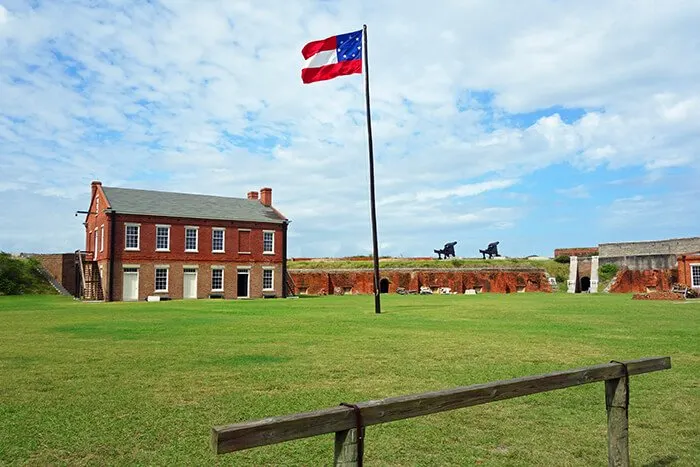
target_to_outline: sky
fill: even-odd
[[[346,256],[372,253],[363,76],[355,75],[307,85],[301,83],[302,47],[310,41],[357,30],[367,23],[380,255],[427,256],[452,240],[458,257],[472,257],[495,240],[504,256],[552,255],[555,248],[700,235],[700,2],[696,0],[543,0],[494,2],[489,0],[249,0],[206,1],[0,0],[0,250],[14,252],[69,252],[84,247],[83,218],[74,211],[88,209],[92,179],[111,186],[239,197],[265,186],[273,188],[273,204],[290,219],[289,257]]]

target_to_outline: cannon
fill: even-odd
[[[484,250],[479,249],[479,252],[483,255],[483,259],[486,259],[486,255],[488,254],[490,259],[494,258],[493,257],[493,256],[500,257],[501,255],[500,256],[498,252],[497,245],[500,243],[497,241],[498,242],[493,242],[489,244],[487,248]]]
[[[455,242],[446,243],[442,249],[438,250],[434,250],[434,252],[438,254],[438,259],[442,259],[443,254],[446,260],[448,258],[451,256],[451,257],[455,257],[454,245],[456,245],[458,241],[453,241]]]

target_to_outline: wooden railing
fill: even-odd
[[[670,357],[655,357],[622,362],[615,362],[541,375],[524,377],[438,391],[357,403],[362,427],[457,409],[590,383],[604,381],[608,426],[608,457],[610,466],[629,466],[628,430],[629,376],[672,368]],[[362,445],[358,443],[357,414],[355,409],[343,405],[317,411],[267,418],[260,420],[215,427],[212,431],[212,445],[217,454],[225,453],[335,432],[335,465],[362,465]]]

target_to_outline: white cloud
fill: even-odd
[[[583,199],[590,198],[590,194],[587,188],[583,185],[578,185],[573,187],[565,189],[560,189],[556,190],[556,192],[565,196],[572,198],[579,199]]]
[[[440,5],[393,0],[326,3],[299,1],[171,2],[164,7],[152,2],[94,4],[80,0],[43,3],[35,11],[22,4],[0,8],[0,166],[0,204],[23,202],[16,185],[31,194],[50,194],[84,202],[92,179],[115,185],[240,196],[263,185],[273,187],[276,206],[292,219],[297,254],[355,254],[369,232],[366,143],[362,78],[357,76],[306,86],[300,85],[301,46],[307,41],[369,25],[373,119],[381,240],[391,252],[415,252],[435,228],[469,225],[476,229],[513,228],[526,221],[525,201],[510,198],[506,204],[488,198],[545,167],[567,163],[582,170],[640,167],[653,172],[672,167],[697,167],[700,157],[697,123],[700,112],[700,62],[694,39],[700,15],[700,2],[669,1],[659,5],[625,1],[561,2],[510,2],[507,8],[488,1],[447,0]],[[562,112],[512,126],[513,113],[537,111],[551,107],[589,109],[573,124]],[[470,91],[489,91],[492,103],[478,103]],[[455,105],[465,93],[472,96],[462,113]],[[60,224],[66,229],[74,221],[67,212]],[[416,228],[415,238],[406,238],[406,230]],[[48,237],[43,248],[57,248]],[[84,241],[76,234],[76,249]]]

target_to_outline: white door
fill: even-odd
[[[138,301],[139,293],[139,274],[137,268],[124,268],[123,275],[123,301]]]
[[[188,299],[197,299],[197,270],[193,268],[192,269],[186,268],[184,271],[183,294],[183,298]]]

